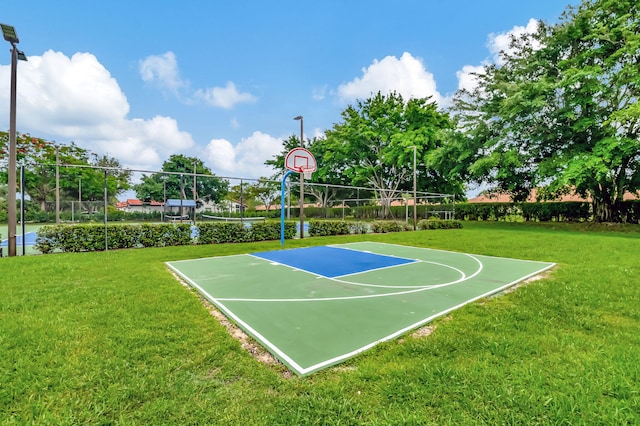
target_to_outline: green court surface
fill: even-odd
[[[363,242],[328,246],[323,248],[308,248],[170,262],[168,266],[281,361],[298,375],[306,375],[341,362],[378,344],[401,335],[468,303],[501,291],[554,266],[554,263],[500,258],[381,243]]]

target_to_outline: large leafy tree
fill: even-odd
[[[533,187],[542,186],[550,196],[571,190],[592,198],[596,221],[619,221],[623,196],[627,191],[636,192],[640,187],[640,108],[638,104],[640,92],[640,4],[633,0],[584,0],[581,5],[567,9],[559,24],[551,26],[540,24],[538,32],[514,39],[508,52],[503,52],[501,64],[486,67],[485,72],[478,75],[479,84],[473,92],[459,94],[456,108],[466,133],[463,146],[475,152],[466,156],[471,174],[477,179],[484,179],[498,189],[509,192],[517,199],[524,199]]]
[[[209,168],[199,159],[182,155],[171,155],[169,159],[163,163],[162,172],[142,176],[141,182],[134,186],[137,198],[144,200],[162,200],[165,195],[167,199],[171,198],[178,199],[192,199],[194,188],[194,166],[196,175],[195,184],[195,196],[196,200],[218,202],[224,198],[228,191],[228,182],[215,176]]]
[[[104,167],[109,168],[107,175],[107,195],[112,200],[120,193],[129,188],[130,172],[122,168],[118,160],[107,156],[100,156],[78,146],[74,143],[66,144],[59,144],[29,135],[18,133],[16,139],[17,164],[25,166],[25,192],[44,210],[55,201],[56,175],[56,156],[58,164],[60,195],[62,199],[78,199],[82,190],[82,200],[102,200],[104,195]],[[0,131],[0,160],[6,159],[8,155],[8,134]],[[4,169],[0,174],[3,181],[7,180],[7,173]]]
[[[280,186],[277,182],[262,176],[259,180],[251,184],[247,185],[246,189],[248,198],[260,201],[266,208],[268,212],[272,204],[281,197]]]
[[[279,180],[285,171],[284,161],[287,153],[294,148],[302,146],[309,150],[316,157],[317,169],[313,174],[310,180],[305,181],[305,195],[310,195],[315,198],[316,202],[323,207],[328,206],[334,199],[346,199],[354,196],[353,191],[344,187],[352,184],[351,179],[342,172],[343,168],[342,165],[330,160],[329,146],[326,139],[322,138],[318,138],[308,139],[302,144],[297,136],[291,135],[289,138],[283,141],[283,149],[271,159],[266,161],[265,164],[270,166],[277,171],[271,180]]]
[[[322,162],[332,166],[332,173],[344,176],[352,185],[374,187],[384,205],[388,204],[390,199],[412,189],[414,148],[416,150],[418,187],[420,191],[437,192],[463,195],[463,186],[461,180],[441,167],[445,163],[437,163],[431,153],[446,144],[453,125],[447,113],[438,110],[437,105],[428,98],[413,98],[405,101],[401,95],[394,93],[384,95],[378,93],[372,97],[348,107],[341,113],[342,121],[326,132]]]

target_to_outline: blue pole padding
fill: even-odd
[[[290,170],[284,174],[281,184],[281,221],[280,232],[281,246],[284,246],[285,232],[284,233],[285,225],[285,183],[288,176],[295,172]]]

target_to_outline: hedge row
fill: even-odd
[[[457,220],[448,220],[428,219],[419,221],[417,225],[418,229],[422,230],[441,229],[462,229],[462,223]]]
[[[593,217],[591,204],[587,202],[541,202],[537,203],[460,203],[455,206],[455,218],[461,220],[493,220],[498,221],[503,220],[512,215],[520,216],[526,221],[589,221]],[[619,207],[619,214],[622,222],[640,224],[640,200],[632,200],[621,203]]]
[[[193,227],[189,224],[108,224],[106,240],[104,225],[88,224],[64,225],[50,225],[39,228],[35,247],[44,254],[55,251],[70,252],[93,251],[104,251],[106,246],[110,249],[118,249],[140,247],[158,247],[197,244],[206,244],[236,242],[246,242],[270,240],[276,240],[280,238],[280,222],[272,222],[254,223],[249,229],[241,223],[222,222],[218,223],[203,223]],[[294,237],[296,232],[296,222],[285,222],[285,238],[290,239]]]
[[[515,215],[520,216],[526,221],[582,221],[589,220],[590,216],[590,204],[585,202],[552,202],[530,203],[513,203],[461,203],[456,205],[455,214],[455,218],[461,220],[494,220],[499,221]]]

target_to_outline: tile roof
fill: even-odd
[[[512,202],[511,195],[504,193],[487,193],[468,200],[468,203],[508,203]],[[539,200],[542,201],[547,201],[554,202],[552,201],[567,202],[592,202],[591,197],[586,197],[586,198],[574,193],[563,195],[557,199],[553,200]],[[640,199],[640,195],[637,193],[626,192],[623,197],[624,200],[629,200]],[[537,190],[533,189],[525,202],[537,202]]]

